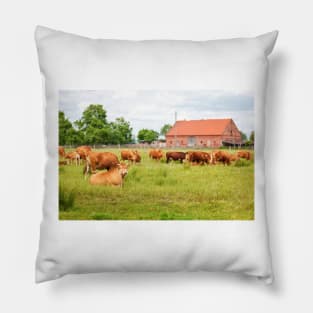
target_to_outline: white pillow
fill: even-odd
[[[274,46],[277,36],[276,31],[253,38],[219,40],[199,42],[191,41],[157,40],[138,41],[90,39],[38,26],[35,35],[45,95],[45,118],[48,158],[46,167],[45,190],[39,250],[36,265],[36,283],[58,278],[68,274],[113,271],[229,271],[242,273],[264,279],[268,284],[273,280],[266,219],[264,185],[264,112],[268,65],[268,57]],[[196,220],[180,221],[175,219],[171,221],[149,220],[115,220],[59,220],[58,197],[58,112],[63,91],[67,91],[70,96],[78,92],[88,95],[91,90],[110,95],[108,103],[112,120],[124,111],[133,124],[138,116],[143,126],[150,123],[142,112],[151,112],[151,128],[167,117],[162,114],[155,116],[155,109],[159,106],[161,112],[166,112],[166,103],[159,99],[154,104],[150,95],[161,97],[167,94],[169,115],[173,117],[176,110],[180,119],[200,120],[201,109],[205,119],[228,116],[234,120],[239,128],[255,130],[254,159],[254,205],[252,218],[245,220],[234,219],[231,215],[225,220]],[[160,166],[168,166],[169,170],[180,167],[190,167],[185,171],[211,171],[228,170],[244,171],[244,167],[217,165],[192,166],[185,164],[159,162]],[[143,103],[142,94],[149,94],[146,106],[135,107],[136,100],[119,104],[113,98],[130,91],[139,91],[137,101]],[[201,94],[201,105],[194,101],[187,109],[180,104],[181,96],[195,99]],[[80,114],[85,107],[73,96],[73,109]],[[140,165],[131,165],[129,171],[136,167],[144,167],[145,162],[154,162],[144,158]],[[128,185],[133,183],[130,175],[121,191],[127,192]],[[250,100],[247,111],[242,101],[246,96]],[[75,165],[65,165],[64,170],[76,170]],[[203,97],[208,99],[208,108],[203,108]],[[231,99],[239,105],[239,109],[231,106]],[[106,193],[117,187],[105,186]],[[187,146],[192,143],[192,139],[183,150],[194,149]],[[206,149],[211,140],[202,145]],[[216,178],[209,176],[208,183]],[[242,182],[238,180],[238,189]],[[184,181],[176,181],[177,185]],[[71,105],[66,110],[71,111]]]

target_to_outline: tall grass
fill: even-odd
[[[59,210],[62,211],[66,211],[74,208],[75,200],[76,195],[74,190],[67,191],[64,187],[64,186],[60,184],[59,187]]]

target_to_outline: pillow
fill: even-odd
[[[272,51],[278,34],[276,31],[252,38],[205,41],[157,40],[134,41],[120,40],[90,39],[38,26],[35,33],[45,98],[45,126],[47,142],[47,161],[45,175],[45,189],[39,250],[36,263],[36,282],[52,280],[68,274],[113,271],[231,271],[260,278],[269,284],[273,279],[267,229],[264,186],[264,113],[268,65],[268,56]]]

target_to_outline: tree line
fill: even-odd
[[[72,123],[65,115],[64,111],[59,111],[59,145],[78,145],[87,144],[91,145],[100,144],[125,144],[134,143],[135,139],[132,134],[132,128],[129,122],[122,117],[117,118],[111,122],[107,120],[107,113],[102,104],[90,104],[83,112],[81,118]],[[142,129],[138,132],[137,139],[141,142],[148,142],[150,143],[158,139],[160,135],[165,135],[172,126],[166,123],[159,132],[151,129]]]
[[[59,111],[59,145],[73,145],[88,144],[92,145],[97,144],[122,144],[134,142],[132,135],[132,129],[129,122],[122,117],[117,118],[112,122],[107,121],[107,113],[101,104],[91,104],[84,110],[80,119],[71,123],[69,119],[65,115],[63,111]]]
[[[59,145],[79,145],[86,144],[93,145],[102,144],[106,145],[111,144],[125,144],[134,143],[136,140],[132,133],[133,130],[129,122],[122,117],[117,118],[111,122],[107,120],[107,113],[102,104],[90,104],[83,112],[81,118],[72,123],[65,115],[64,111],[59,111]],[[152,129],[140,129],[137,135],[137,140],[140,142],[146,142],[150,143],[158,139],[160,135],[165,136],[172,126],[169,124],[165,124],[159,132]],[[249,145],[254,144],[254,131],[252,131],[248,139],[247,135],[241,132],[242,141]]]
[[[248,140],[248,136],[244,133],[241,131],[240,130],[241,135],[241,139],[245,145],[253,145],[254,143],[254,133],[255,135],[254,131],[251,131],[251,132]]]

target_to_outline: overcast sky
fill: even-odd
[[[205,119],[210,118],[232,118],[235,122],[239,129],[249,135],[254,128],[254,109],[253,96],[224,91],[203,91],[199,90],[185,91],[156,91],[152,90],[130,91],[88,90],[61,90],[59,94],[59,108],[72,122],[80,118],[85,108],[91,104],[102,104],[107,112],[107,117],[109,121],[115,120],[115,118],[123,116],[126,120],[130,122],[133,129],[133,134],[137,136],[138,130],[145,128],[152,129],[159,131],[162,126],[167,123],[172,124],[174,123],[175,112],[177,112],[177,120]]]

